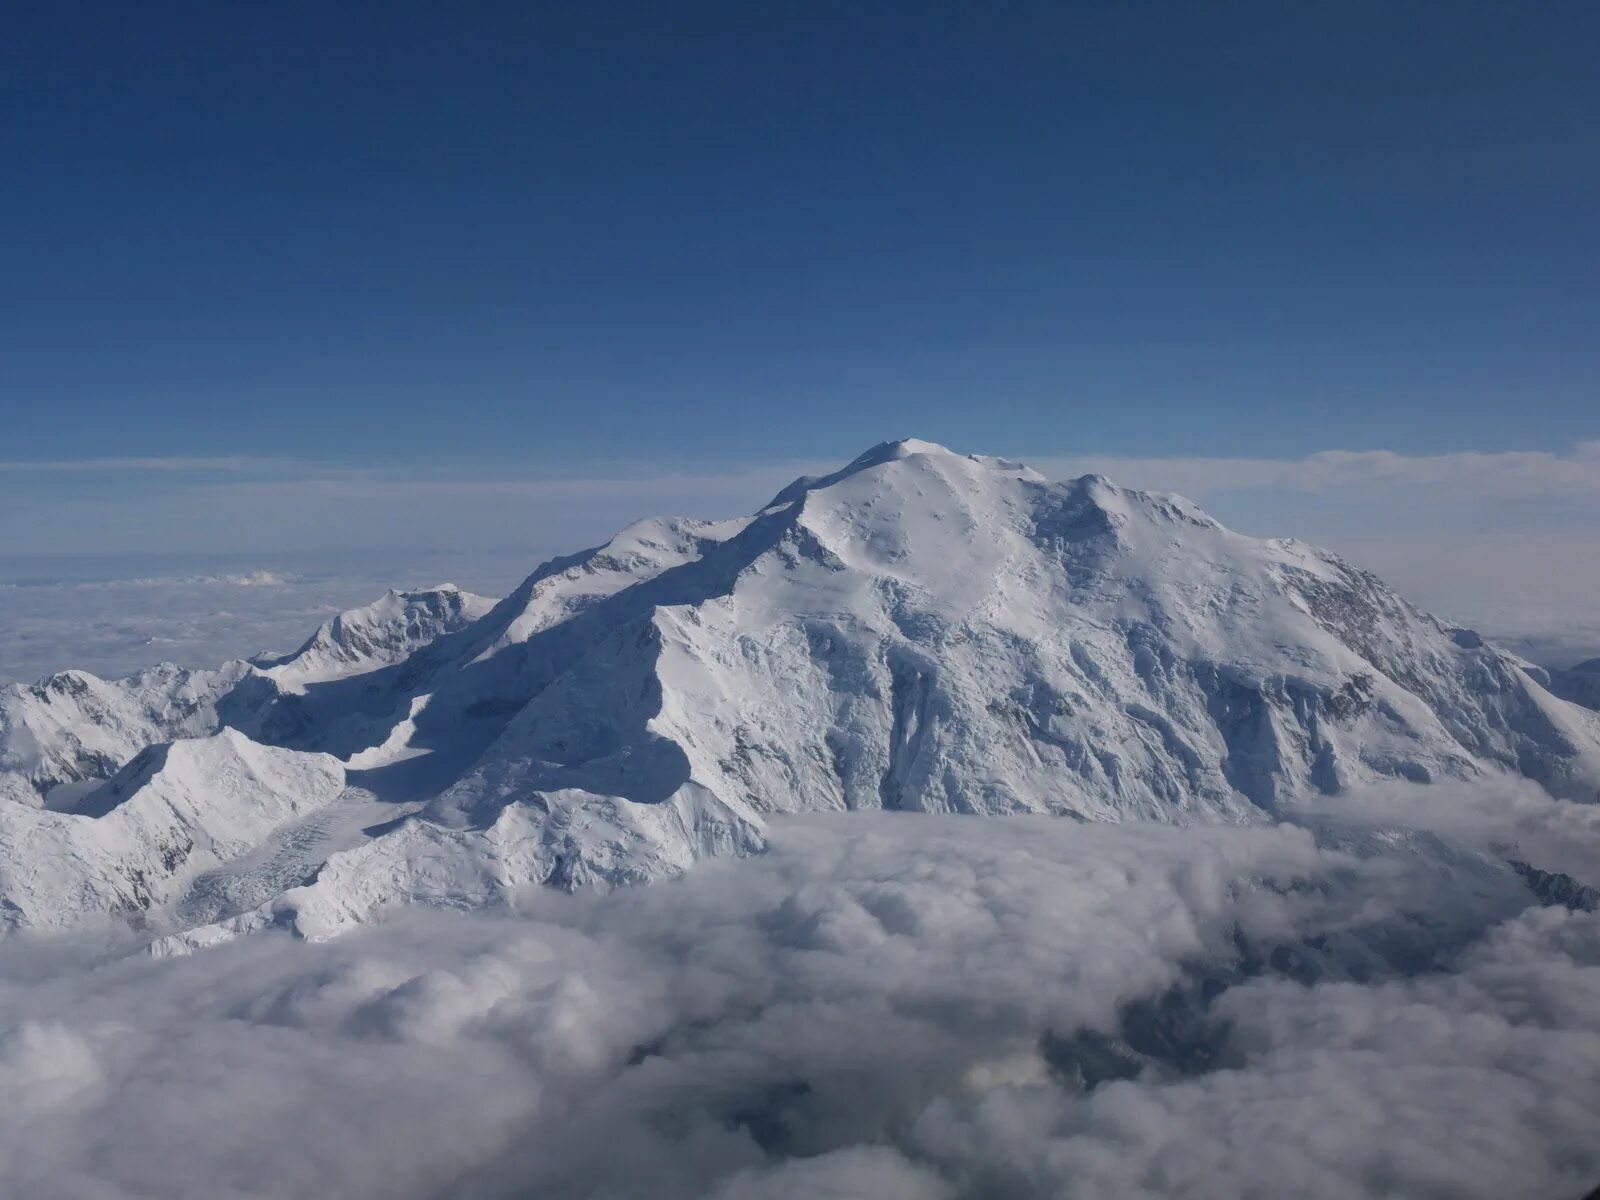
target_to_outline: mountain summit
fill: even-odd
[[[285,822],[244,852],[235,865],[213,861],[240,839],[219,828],[170,840],[141,893],[177,898],[143,915],[174,950],[272,924],[320,937],[400,900],[461,906],[501,902],[526,883],[628,883],[683,869],[701,855],[758,850],[768,813],[866,808],[1228,823],[1276,820],[1363,783],[1526,776],[1558,796],[1592,798],[1600,786],[1600,720],[1549,693],[1511,656],[1414,608],[1372,576],[1301,542],[1253,539],[1228,530],[1182,498],[1123,489],[1096,475],[1055,483],[1020,464],[908,440],[880,444],[832,475],[797,480],[750,518],[717,522],[664,519],[636,523],[604,546],[547,563],[492,608],[456,593],[393,597],[328,624],[296,656],[159,681],[161,696],[197,692],[185,709],[144,702],[116,740],[98,736],[105,683],[73,677],[96,706],[74,711],[53,680],[0,699],[0,763],[11,770],[4,795],[73,791],[71,741],[102,748],[81,763],[80,779],[121,767],[111,750],[172,714],[170,738],[234,729],[235,736],[316,757],[315,778],[342,764],[344,793],[277,807]],[[50,870],[69,888],[78,836],[49,831],[116,816],[102,788],[77,811],[26,824],[31,855],[55,835],[63,845]],[[195,795],[204,770],[247,753],[236,741],[227,754],[191,755],[182,786]],[[54,771],[42,792],[26,766],[41,744]],[[185,821],[229,822],[226,805],[194,805]],[[0,818],[0,843],[13,852],[16,813]],[[259,780],[304,777],[278,759]],[[208,847],[203,863],[174,848],[186,839]]]

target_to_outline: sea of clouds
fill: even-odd
[[[0,1194],[49,1200],[160,1197],[762,1198],[1497,1197],[1577,1198],[1600,1180],[1600,914],[1537,902],[1507,858],[1594,879],[1600,835],[1596,808],[1554,803],[1522,790],[1374,792],[1300,827],[1204,828],[858,813],[777,820],[767,854],[704,864],[677,881],[605,894],[529,893],[510,914],[409,912],[322,945],[263,935],[182,959],[154,960],[123,944],[12,940],[0,952]]]
[[[302,644],[323,621],[346,609],[372,603],[390,588],[422,588],[446,582],[496,597],[508,592],[532,569],[526,553],[473,554],[177,555],[153,563],[148,556],[86,556],[0,560],[0,681],[28,682],[70,667],[113,679],[167,660],[186,667],[208,668],[265,651],[286,652]]]

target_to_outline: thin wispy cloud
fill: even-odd
[[[1162,456],[1018,454],[1021,459],[1051,478],[1062,479],[1095,472],[1122,484],[1202,496],[1220,491],[1279,489],[1308,493],[1330,493],[1373,485],[1485,490],[1502,495],[1600,495],[1600,440],[1588,440],[1563,452],[1525,451],[1406,454],[1384,449],[1362,450],[1329,449],[1298,457]],[[600,465],[582,473],[502,472],[498,476],[351,465],[281,457],[235,455],[221,456],[114,457],[47,460],[0,460],[0,474],[225,473],[268,477],[214,485],[244,492],[302,491],[333,495],[384,497],[406,492],[437,495],[559,497],[714,490],[737,494],[782,484],[798,475],[831,469],[832,461],[791,459],[684,471],[650,464]]]
[[[0,460],[0,471],[9,474],[73,474],[86,473],[113,474],[123,472],[193,473],[210,472],[299,472],[330,469],[300,460],[270,457],[234,455],[222,456],[101,457],[95,458],[40,460]]]
[[[1565,452],[1525,451],[1407,454],[1389,450],[1325,450],[1299,457],[1151,456],[1020,454],[1015,456],[1054,480],[1096,473],[1128,486],[1181,493],[1199,499],[1221,493],[1278,490],[1310,495],[1369,494],[1372,488],[1428,490],[1512,499],[1600,497],[1600,440],[1580,442]],[[211,487],[243,494],[298,494],[380,499],[411,495],[443,497],[519,497],[531,500],[600,497],[609,500],[636,497],[642,502],[679,496],[724,495],[752,505],[799,475],[825,472],[838,464],[824,460],[779,460],[685,471],[647,463],[629,466],[598,465],[589,471],[556,475],[511,472],[489,477],[466,473],[368,469],[267,459],[209,460],[169,460],[173,463],[239,463],[234,468],[193,466],[193,470],[261,471],[273,477],[213,483]]]
[[[1468,452],[1416,455],[1384,450],[1325,450],[1301,457],[1144,457],[1097,455],[1051,457],[1031,460],[1037,468],[1057,479],[1096,472],[1123,483],[1201,497],[1220,491],[1275,489],[1321,494],[1374,486],[1483,491],[1509,497],[1551,495],[1600,496],[1600,441],[1583,441],[1565,452],[1530,451]]]
[[[630,473],[621,469],[604,469],[595,473],[569,476],[440,477],[399,472],[329,473],[273,479],[229,481],[207,485],[208,491],[238,495],[314,495],[332,498],[393,499],[409,496],[458,497],[518,497],[530,499],[638,498],[642,500],[679,495],[725,495],[758,504],[767,491],[774,492],[801,474],[818,472],[834,466],[811,461],[687,472],[653,469],[647,465]],[[638,516],[655,515],[654,511],[645,509]]]

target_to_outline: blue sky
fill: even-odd
[[[605,464],[837,456],[903,432],[976,449],[1054,453],[1293,455],[1333,447],[1419,452],[1564,447],[1597,433],[1593,389],[1600,370],[1600,75],[1592,69],[1600,11],[1583,4],[1476,4],[839,4],[26,5],[10,14],[0,70],[6,186],[0,191],[6,459],[252,454],[385,467],[455,465],[556,473]]]
[[[40,555],[220,555],[503,553],[520,562],[593,542],[639,514],[748,512],[794,473],[840,463],[880,439],[908,435],[1189,493],[1240,529],[1318,539],[1381,571],[1425,604],[1523,629],[1591,630],[1600,570],[1600,91],[1600,7],[1580,3],[654,4],[64,3],[13,7],[0,48],[0,580],[38,576]]]

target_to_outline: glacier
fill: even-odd
[[[1526,779],[1556,798],[1590,801],[1600,794],[1600,715],[1550,690],[1573,692],[1471,632],[1418,610],[1370,574],[1301,541],[1256,539],[1228,530],[1182,497],[1124,489],[1097,475],[1054,483],[1021,464],[906,439],[874,447],[834,474],[798,480],[746,519],[639,521],[602,546],[545,563],[498,603],[448,587],[391,595],[326,623],[298,651],[193,672],[166,665],[114,682],[73,671],[0,691],[0,922],[9,930],[134,923],[158,953],[179,953],[268,927],[324,939],[401,903],[451,908],[510,907],[530,885],[604,888],[678,874],[703,857],[759,852],[772,815],[876,810],[1263,826],[1337,808],[1341,796],[1374,784]]]

